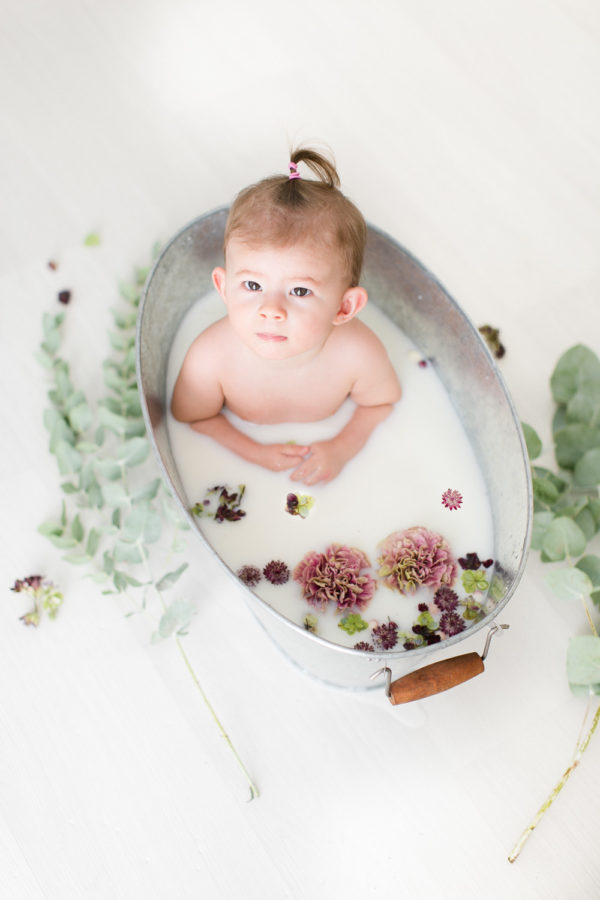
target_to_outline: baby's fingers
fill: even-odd
[[[302,458],[311,450],[310,446],[302,446],[294,444],[285,444],[281,446],[281,450],[284,455]]]

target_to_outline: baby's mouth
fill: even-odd
[[[283,335],[274,333],[256,333],[256,336],[261,340],[268,342],[277,342],[286,341],[287,337]]]

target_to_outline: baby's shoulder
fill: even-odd
[[[364,354],[368,356],[381,353],[382,349],[382,343],[375,333],[362,321],[358,318],[354,318],[338,329],[338,347],[345,352],[351,349],[353,353]]]

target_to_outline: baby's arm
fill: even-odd
[[[260,444],[238,430],[221,412],[225,399],[218,375],[223,359],[227,359],[227,355],[219,351],[219,333],[215,326],[211,326],[194,341],[186,355],[174,388],[171,403],[171,411],[177,420],[188,424],[196,431],[209,436],[244,459],[274,471],[282,471],[298,465],[309,450],[306,446],[283,444]]]
[[[337,476],[347,462],[361,450],[378,424],[388,417],[394,405],[401,398],[401,388],[394,370],[383,346],[373,333],[369,332],[367,338],[358,349],[360,373],[350,393],[357,406],[349,422],[334,438],[311,445],[311,453],[294,471],[290,478],[310,485],[319,482],[328,482]]]

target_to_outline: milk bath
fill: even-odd
[[[372,627],[394,621],[401,635],[395,650],[400,649],[420,614],[418,604],[432,603],[433,591],[424,587],[405,595],[384,585],[377,577],[379,551],[376,546],[391,533],[421,525],[445,538],[456,560],[473,552],[486,561],[493,552],[492,515],[483,478],[468,438],[431,362],[423,360],[417,348],[376,305],[370,302],[359,317],[380,337],[398,374],[404,394],[389,417],[375,429],[367,444],[330,484],[307,486],[290,480],[291,471],[274,473],[248,462],[168,415],[168,432],[174,459],[190,505],[203,500],[214,485],[225,485],[230,491],[246,485],[241,506],[247,514],[236,522],[197,519],[198,529],[235,574],[244,565],[261,569],[272,560],[284,562],[292,572],[308,551],[324,552],[333,543],[360,549],[371,561],[370,573],[380,584],[361,615],[370,628],[350,635],[338,625],[351,610],[338,611],[333,603],[323,612],[309,605],[291,574],[287,583],[274,585],[263,577],[253,589],[256,594],[291,621],[312,629],[322,638],[347,647],[371,641]],[[351,416],[355,405],[348,399],[333,417],[314,423],[255,425],[224,411],[236,427],[261,443],[294,441],[302,445],[335,436]],[[184,357],[194,338],[225,311],[217,292],[209,292],[190,308],[178,328],[169,356],[166,396],[170,397]],[[315,502],[306,519],[286,512],[287,493],[309,494]],[[460,509],[447,509],[441,497],[450,488],[463,495]],[[467,592],[461,584],[462,569],[459,565],[454,589],[462,600]],[[485,591],[475,595],[483,607]],[[493,569],[482,572],[489,583]]]

